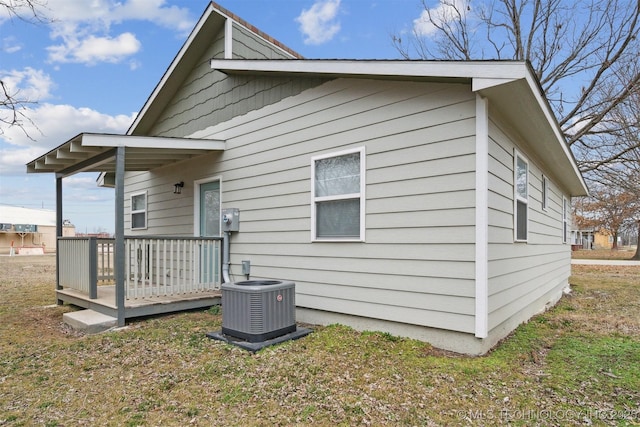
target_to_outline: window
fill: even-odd
[[[133,194],[131,196],[131,229],[147,229],[147,195],[146,190],[145,192]]]
[[[547,178],[543,174],[542,179],[542,208],[545,212],[546,211],[548,206],[548,182]]]
[[[515,241],[527,241],[528,233],[528,161],[517,152],[515,153],[514,178],[515,182],[514,189],[514,227]]]
[[[311,162],[312,170],[312,240],[351,241],[364,241],[364,195],[365,181],[364,148],[360,148],[337,153],[314,157]]]
[[[562,231],[563,233],[562,238],[563,243],[567,243],[567,235],[569,231],[568,228],[568,213],[569,205],[568,201],[564,196],[563,198],[562,223],[562,227],[563,227]]]

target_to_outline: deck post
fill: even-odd
[[[97,241],[96,237],[89,237],[88,247],[89,253],[89,299],[97,299]]]
[[[125,163],[125,146],[120,146],[116,148],[115,167],[115,242],[114,255],[115,291],[115,295],[117,311],[117,326],[125,326],[125,253],[124,230],[124,185]]]
[[[60,251],[58,246],[59,240],[63,235],[63,227],[62,184],[62,174],[56,174],[56,290],[60,290],[63,288],[60,283]],[[56,299],[56,305],[63,305],[63,300],[59,299]]]

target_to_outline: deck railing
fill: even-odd
[[[220,238],[161,237],[130,237],[125,239],[125,297],[130,299],[157,296],[177,295],[219,289],[220,285]]]
[[[155,236],[151,237],[125,237],[125,298],[130,299],[183,294],[220,289],[220,238],[184,237],[172,237]],[[87,294],[93,299],[97,298],[97,286],[101,284],[115,284],[115,240],[92,237],[60,237],[58,241],[59,270],[58,275],[60,287],[74,289]]]
[[[88,294],[91,299],[97,298],[97,285],[101,282],[113,283],[114,277],[114,239],[107,239],[92,237],[60,237],[57,243],[57,250],[59,258],[58,272],[59,286],[74,289]]]

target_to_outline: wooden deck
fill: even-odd
[[[125,299],[125,319],[187,310],[208,307],[221,304],[221,290],[185,293],[169,296],[157,296],[133,299]],[[84,308],[90,309],[117,318],[117,308],[115,302],[115,286],[97,286],[97,299],[90,299],[86,293],[68,288],[56,291],[58,300]]]

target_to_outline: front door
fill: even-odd
[[[199,185],[200,211],[200,237],[220,237],[220,181],[212,181],[211,182],[203,183]],[[217,249],[220,246],[216,244],[203,244],[200,255],[201,259],[200,266],[200,280],[205,283],[218,282],[219,278],[218,264],[216,261],[220,255]]]

